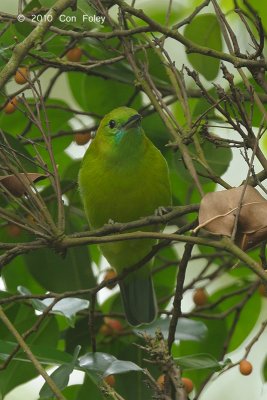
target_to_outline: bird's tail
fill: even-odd
[[[157,315],[157,307],[156,298],[153,285],[153,282],[148,268],[143,268],[139,271],[134,272],[125,278],[120,284],[120,288],[126,317],[130,325],[135,326],[142,324],[146,324],[150,323],[154,321]]]

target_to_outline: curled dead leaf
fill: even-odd
[[[240,203],[242,197],[242,203],[239,215],[235,242],[240,247],[245,250],[259,243],[263,240],[267,239],[267,200],[253,187],[247,186],[243,195],[244,185],[236,188],[210,193],[203,197],[200,205],[199,216],[199,225],[196,229],[204,228],[213,234],[231,236],[233,231],[236,217]]]
[[[11,174],[13,175],[0,176],[0,186],[3,186],[12,194],[17,197],[20,197],[27,192],[27,188],[34,182],[37,182],[43,179],[47,178],[47,175],[36,173],[18,173],[17,175]]]

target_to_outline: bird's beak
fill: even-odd
[[[141,124],[140,123],[142,118],[140,114],[136,114],[132,116],[128,119],[128,120],[123,126],[126,130],[133,127],[136,127]]]

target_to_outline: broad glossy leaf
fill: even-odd
[[[24,256],[26,261],[27,266],[38,283],[40,283],[46,290],[58,292],[64,292],[70,290],[87,289],[95,286],[96,281],[92,271],[89,251],[87,246],[69,248],[65,256],[57,254],[51,249],[43,249],[32,252]],[[70,216],[66,208],[66,218],[67,232],[72,232],[79,231],[80,227],[74,215]]]
[[[80,345],[82,348],[82,353],[87,352],[90,347],[91,343],[91,335],[88,328],[88,317],[87,315],[77,318],[75,322],[75,327],[70,327],[64,332],[65,342],[65,348],[67,352],[72,353],[77,345]],[[102,324],[102,318],[97,318],[94,325],[95,327],[95,331],[98,332],[101,324]]]
[[[76,398],[74,399],[77,400],[88,400],[88,393],[90,393],[90,397],[95,400],[103,400],[103,395],[100,390],[99,386],[92,380],[90,376],[86,374],[85,377],[83,385],[81,385]]]
[[[85,371],[90,374],[91,372],[96,378],[100,373],[104,377],[113,374],[117,374],[124,373],[132,371],[142,371],[142,368],[132,362],[128,361],[119,360],[115,357],[109,354],[103,353],[87,353],[79,359],[79,366]]]
[[[218,362],[212,355],[204,353],[199,353],[201,354],[195,354],[182,357],[174,358],[174,359],[182,370],[191,370],[209,369],[211,368],[215,370],[218,370],[223,368],[223,363]]]
[[[45,345],[40,345],[30,344],[30,348],[33,353],[40,362],[45,365],[58,365],[72,362],[72,355],[58,350],[54,347],[50,347]],[[16,347],[17,343],[10,341],[0,340],[0,359],[5,360],[8,356]],[[28,358],[24,352],[20,351],[14,358],[14,360],[22,362],[31,363],[31,362]]]
[[[169,4],[164,2],[160,3],[156,3],[152,1],[148,1],[146,2],[141,2],[140,6],[148,16],[157,22],[163,25],[166,25],[166,16],[168,12],[168,8]],[[177,2],[172,3],[172,9],[170,15],[169,22],[167,26],[171,26],[173,24],[181,18],[182,18],[185,13],[185,9],[183,5]],[[142,26],[147,25],[142,19],[134,18],[137,25]]]
[[[5,65],[12,55],[12,49],[9,47],[4,47],[0,46],[0,67],[6,66]]]
[[[233,351],[242,344],[254,327],[258,318],[261,308],[261,299],[260,295],[257,290],[249,299],[243,307],[240,315],[238,321],[238,323],[234,332],[228,347],[228,352]],[[211,301],[215,301],[223,295],[228,294],[248,285],[239,282],[239,286],[235,285],[230,286],[222,289],[212,295],[210,299]],[[231,297],[226,300],[220,305],[220,309],[224,311],[238,304],[247,294],[245,291],[243,294]],[[232,325],[234,317],[234,315],[232,312],[225,320],[227,324],[228,329],[230,329]]]
[[[33,159],[27,147],[23,146],[19,139],[16,138],[5,132],[5,138],[7,143],[1,139],[0,151],[6,153],[8,156],[9,160],[13,163],[14,167],[20,170],[23,168],[29,172],[34,172],[37,170],[36,163]],[[17,120],[13,120],[13,124],[15,124]],[[1,123],[1,112],[0,114],[0,125]],[[15,151],[12,156],[12,150]],[[23,170],[18,172],[24,172]]]
[[[57,368],[50,376],[60,390],[64,389],[68,384],[70,376],[71,372],[72,373],[76,363],[80,350],[80,346],[77,346],[74,353],[73,358],[71,362],[67,364],[64,364]],[[45,383],[42,387],[39,393],[41,399],[42,398],[48,398],[53,395],[53,393],[46,381]]]
[[[26,266],[25,261],[22,257],[18,257],[8,264],[8,268],[4,268],[2,272],[2,278],[4,279],[5,285],[8,291],[12,293],[17,293],[17,287],[20,285],[27,287],[33,293],[39,293],[39,294],[44,292],[44,290],[37,282],[32,276]],[[0,241],[3,238],[0,236]]]
[[[62,392],[63,395],[66,399],[71,400],[78,400],[78,399],[82,400],[83,399],[79,397],[80,389],[81,391],[82,385],[80,384],[74,384],[76,385],[71,385],[65,388]]]
[[[166,152],[167,148],[165,147],[168,142],[171,139],[170,134],[168,130],[162,121],[158,113],[155,113],[150,115],[146,116],[142,119],[142,126],[146,134],[149,138],[155,145],[158,149],[160,149],[163,154]]]
[[[142,368],[130,361],[115,360],[107,370],[105,371],[104,376],[108,376],[108,375],[124,373],[132,371],[142,371]]]
[[[204,339],[207,333],[207,329],[204,323],[200,321],[196,321],[183,318],[179,318],[175,334],[175,340],[182,340],[199,341]],[[170,319],[168,318],[163,319],[158,319],[154,322],[148,326],[144,326],[136,329],[133,331],[138,335],[145,333],[154,336],[156,331],[160,329],[165,339],[167,339],[169,330]]]
[[[19,361],[13,360],[7,369],[1,372],[0,377],[0,393],[4,396],[11,390],[15,387],[19,385],[28,381],[38,375],[38,374],[31,362],[26,363]],[[50,318],[45,320],[42,325],[37,332],[32,335],[28,340],[29,345],[35,344],[53,347],[56,347],[58,339],[58,330],[56,322],[54,318]],[[22,326],[26,326],[22,329],[24,332],[27,325],[28,329],[32,326],[36,318],[29,319],[20,324],[16,317],[16,319],[13,322],[17,329],[21,330]],[[13,340],[13,336],[7,339],[9,340]],[[23,355],[25,358],[25,353]],[[2,357],[3,355],[1,350]]]
[[[211,143],[206,140],[203,144],[198,136],[198,138],[203,152],[208,165],[214,173],[215,175],[220,176],[224,174],[228,168],[230,164],[232,157],[232,151],[230,148],[218,147]],[[192,181],[192,178],[188,171],[179,157],[177,156],[173,159],[175,164],[177,173],[186,181]],[[208,176],[207,169],[198,162],[194,162],[195,168],[198,173],[202,173]],[[199,174],[199,181],[203,184],[209,183],[211,179],[203,177]],[[198,154],[193,145],[189,145],[189,149],[192,153],[193,156]]]
[[[184,33],[185,37],[190,40],[199,45],[207,47],[218,51],[222,51],[222,42],[220,28],[218,20],[214,14],[203,14],[195,17],[186,27]],[[220,60],[205,55],[199,54],[188,54],[187,56],[190,62],[194,68],[204,76],[207,80],[211,80],[215,79],[219,71]]]
[[[173,352],[172,350],[173,357],[189,356],[189,355],[193,356],[199,353],[207,353],[219,361],[223,350],[223,346],[228,334],[226,322],[224,319],[215,320],[211,320],[205,319],[205,325],[207,328],[207,333],[204,339],[200,342],[185,341],[181,341],[178,346],[173,346]],[[212,373],[212,369],[208,370],[204,369],[202,370],[193,370],[187,371],[186,375],[191,378],[194,383],[195,387],[198,388],[204,383],[206,378]],[[222,311],[218,307],[210,313],[212,314],[216,314]]]
[[[79,298],[71,297],[69,298],[65,298],[61,300],[54,305],[52,309],[49,313],[54,314],[63,315],[69,322],[71,326],[74,326],[74,318],[78,312],[85,309],[89,307],[89,301]],[[54,298],[50,298],[42,300],[35,299],[31,300],[32,303],[35,309],[39,311],[44,312],[48,306],[54,302]],[[32,294],[27,288],[20,286],[18,289],[21,294]]]
[[[267,358],[265,358],[264,363],[262,368],[262,372],[264,379],[265,383],[267,380]]]
[[[162,298],[168,297],[174,290],[178,268],[178,256],[173,247],[168,247],[163,249],[159,252],[155,258],[153,267],[152,271],[153,275],[153,280],[155,288],[157,299],[159,300]],[[166,266],[163,268],[164,264]],[[163,306],[163,304],[160,305]]]
[[[63,130],[72,130],[68,122],[74,115],[73,113],[62,109],[60,107],[68,108],[68,104],[62,100],[56,99],[51,98],[46,101],[46,111],[40,109],[40,118],[43,129],[46,135],[54,135]],[[72,134],[67,136],[63,136],[53,139],[53,153],[62,152],[72,141]],[[27,134],[27,139],[43,138],[42,134],[38,128],[33,125],[30,130]],[[42,149],[43,146],[38,146],[38,149],[43,157],[46,159],[48,157],[46,156],[47,150]],[[31,106],[32,110],[34,110],[35,99],[28,98],[27,101]],[[34,148],[30,151],[34,154]],[[49,121],[49,126],[47,125],[47,121]],[[30,150],[31,148],[29,145],[28,147]]]
[[[130,77],[129,84],[119,82],[114,79],[104,79],[97,77],[84,74],[68,73],[69,84],[73,95],[80,106],[86,111],[95,113],[102,116],[117,107],[126,105],[134,93],[135,89],[133,83],[133,77]],[[141,97],[138,95],[133,105],[134,108],[139,108],[141,104]],[[112,72],[114,75],[114,72],[120,76],[120,68]]]

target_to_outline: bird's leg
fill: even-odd
[[[157,216],[162,216],[168,213],[168,211],[169,213],[171,209],[172,208],[168,207],[161,206],[157,208],[154,213],[156,217]]]

